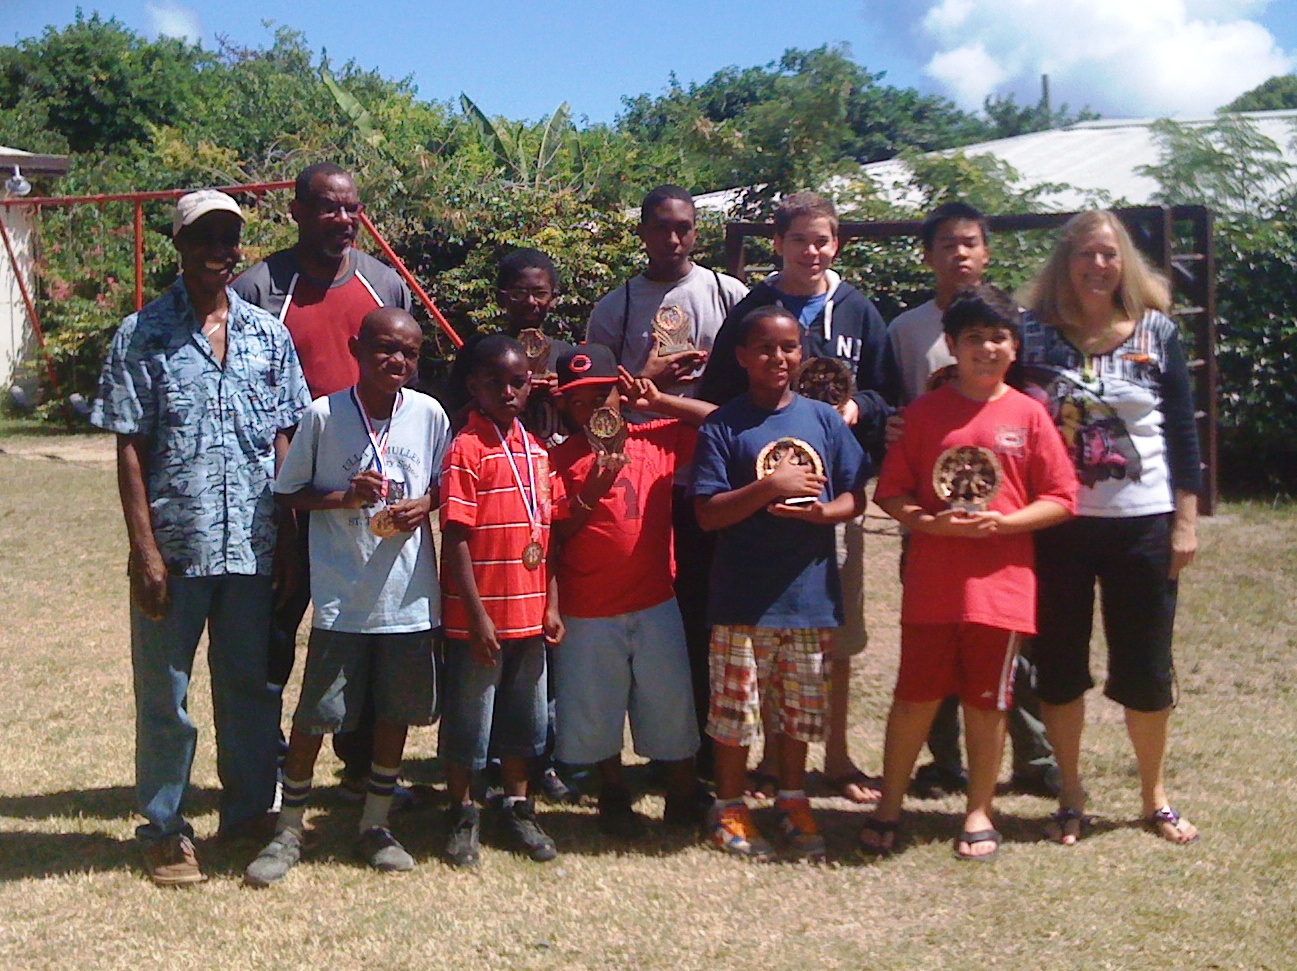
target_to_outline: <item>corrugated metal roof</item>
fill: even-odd
[[[1021,175],[1023,187],[1048,183],[1065,183],[1075,189],[1044,195],[1044,201],[1060,209],[1074,209],[1088,204],[1087,193],[1106,193],[1112,200],[1123,200],[1136,205],[1147,204],[1158,187],[1155,181],[1135,172],[1138,167],[1159,162],[1158,149],[1150,128],[1156,119],[1127,119],[1082,122],[1068,127],[975,144],[957,150],[968,156],[989,154],[1009,164]],[[1286,161],[1297,166],[1297,148],[1293,143],[1297,130],[1297,110],[1240,113],[1240,115],[1281,148]],[[897,193],[898,184],[904,184],[908,172],[903,161],[895,159],[863,166],[863,173],[874,179],[896,202],[908,201]],[[1183,126],[1207,126],[1220,120],[1214,117],[1176,121]]]
[[[1121,200],[1134,205],[1149,204],[1158,186],[1154,180],[1136,173],[1136,167],[1158,163],[1158,147],[1149,128],[1158,119],[1116,119],[1081,122],[1072,126],[969,145],[943,154],[963,153],[968,156],[990,154],[1012,166],[1020,174],[1023,187],[1059,182],[1075,188],[1042,196],[1043,203],[1063,211],[1094,205],[1093,194],[1103,193],[1113,202]],[[1239,113],[1282,149],[1286,161],[1297,166],[1297,110]],[[879,184],[884,196],[899,204],[921,205],[922,200],[908,192],[909,169],[904,161],[893,159],[862,166],[862,172]],[[728,189],[695,197],[698,208],[731,212],[743,190]],[[1176,121],[1184,126],[1204,126],[1220,121],[1218,116]],[[846,179],[834,177],[833,186],[845,185]]]

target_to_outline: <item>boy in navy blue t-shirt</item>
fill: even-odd
[[[699,430],[693,491],[700,526],[718,532],[708,610],[711,625],[711,699],[707,730],[716,743],[717,800],[711,820],[711,840],[721,850],[755,859],[769,859],[774,852],[756,829],[743,797],[749,746],[761,733],[762,695],[766,695],[786,741],[780,749],[778,811],[780,828],[794,856],[821,859],[825,850],[803,788],[808,742],[824,740],[826,702],[823,657],[844,617],[832,526],[858,516],[865,506],[864,486],[871,472],[869,461],[838,413],[829,405],[797,395],[790,389],[802,357],[799,321],[778,305],[758,308],[741,319],[735,355],[748,376],[749,391],[714,412]]]

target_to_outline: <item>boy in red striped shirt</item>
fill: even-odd
[[[518,341],[499,333],[472,339],[460,352],[454,365],[474,400],[467,424],[451,444],[441,479],[441,521],[443,537],[443,619],[446,642],[445,693],[438,753],[447,770],[450,835],[444,855],[453,866],[476,866],[479,861],[479,815],[470,793],[471,773],[486,766],[489,747],[501,760],[504,791],[499,822],[502,835],[512,847],[541,863],[557,856],[555,844],[539,827],[528,791],[532,760],[544,750],[546,730],[545,643],[557,644],[563,636],[554,575],[547,561],[552,503],[562,497],[562,485],[551,469],[545,450],[519,421],[531,385],[527,359]]]

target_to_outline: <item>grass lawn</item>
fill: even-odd
[[[993,866],[960,864],[949,851],[962,808],[954,799],[907,804],[908,849],[895,858],[866,864],[850,851],[860,817],[844,800],[816,799],[829,841],[830,865],[744,865],[678,836],[658,835],[632,848],[597,835],[591,806],[542,809],[562,856],[541,866],[487,847],[479,875],[455,873],[437,861],[443,833],[437,787],[424,786],[427,806],[396,816],[394,828],[421,864],[413,874],[387,878],[364,869],[349,853],[359,810],[339,803],[330,787],[333,757],[322,757],[313,814],[316,848],[279,888],[257,892],[240,886],[241,871],[256,849],[198,842],[209,883],[189,890],[158,890],[143,877],[133,842],[133,730],[124,570],[125,548],[108,441],[90,436],[62,442],[9,430],[0,440],[0,784],[0,968],[200,968],[785,969],[1292,969],[1297,961],[1297,803],[1293,753],[1297,748],[1297,511],[1233,504],[1203,525],[1201,558],[1184,581],[1177,644],[1180,708],[1174,721],[1168,780],[1176,803],[1205,833],[1194,847],[1173,848],[1133,824],[1140,805],[1120,711],[1102,698],[1091,701],[1084,753],[1096,829],[1074,849],[1037,839],[1051,803],[1027,796],[1002,796],[998,823],[1008,842]],[[882,724],[897,660],[897,539],[881,520],[870,540],[871,645],[854,670],[853,751],[863,768],[880,769]],[[189,812],[200,838],[216,830],[216,780],[206,667],[199,662],[191,703],[201,734]],[[407,775],[416,782],[432,782],[435,729],[412,731]],[[657,816],[662,800],[649,794],[639,808]]]

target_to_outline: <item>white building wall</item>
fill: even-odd
[[[20,366],[25,357],[33,348],[33,331],[12,262],[0,241],[0,389],[7,389],[19,374]],[[30,293],[34,294],[34,234],[28,206],[7,206],[0,208],[0,217],[8,232],[21,273]]]

